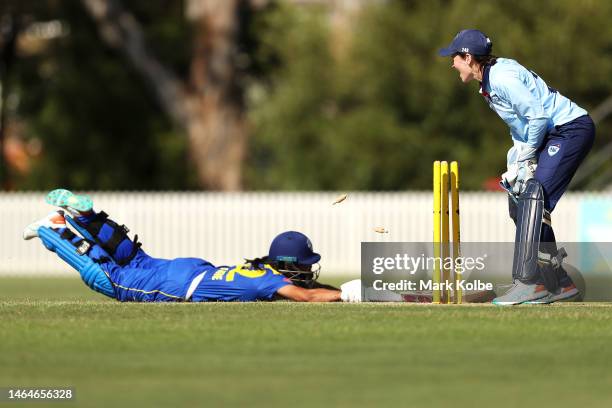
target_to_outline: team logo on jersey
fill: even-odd
[[[548,146],[548,155],[551,157],[558,153],[560,149],[561,145],[559,144],[555,144]]]

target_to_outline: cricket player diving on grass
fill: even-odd
[[[83,195],[75,195],[68,190],[58,189],[50,192],[46,199],[47,203],[62,208],[26,227],[22,237],[27,240],[38,237],[46,248],[56,254],[79,272],[84,282],[93,290],[120,301],[147,302],[168,302],[187,301],[196,302],[219,301],[264,301],[282,299],[304,302],[331,302],[338,301],[357,302],[361,300],[361,285],[357,280],[343,284],[340,290],[316,282],[320,269],[318,263],[321,257],[313,251],[311,242],[303,233],[288,230],[274,238],[267,256],[250,261],[243,265],[227,266],[215,266],[204,259],[192,258],[161,259],[152,257],[143,251],[137,237],[129,239],[127,228],[109,219],[107,213],[94,211],[92,199]]]
[[[567,252],[562,248],[558,248],[552,226],[551,213],[566,190],[573,176],[593,145],[595,134],[595,126],[587,111],[548,85],[539,75],[509,58],[497,58],[492,55],[492,42],[483,32],[473,29],[459,31],[449,46],[438,51],[440,56],[452,58],[452,67],[458,71],[462,82],[467,83],[476,79],[480,84],[480,93],[489,105],[509,127],[513,145],[507,153],[507,170],[501,177],[500,185],[509,193],[509,213],[516,226],[515,246],[512,273],[513,285],[506,294],[493,300],[496,305],[512,305],[526,303],[548,303],[571,299],[578,296],[579,292],[561,264]]]

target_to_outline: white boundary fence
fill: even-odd
[[[316,251],[322,254],[323,274],[358,274],[360,266],[360,242],[365,241],[395,241],[428,242],[432,240],[432,192],[375,193],[352,193],[344,203],[331,205],[338,193],[179,193],[171,192],[149,193],[92,193],[96,209],[103,209],[115,220],[126,225],[139,236],[145,250],[153,256],[170,258],[182,256],[201,257],[215,264],[233,264],[242,262],[243,258],[266,255],[271,238],[284,230],[300,230],[310,237]],[[23,241],[21,237],[23,227],[53,210],[43,202],[44,193],[0,193],[0,210],[2,221],[0,232],[0,275],[73,273],[61,260],[43,248],[39,240]],[[461,193],[461,232],[463,241],[484,242],[508,242],[514,240],[514,226],[508,216],[506,193]],[[583,199],[590,198],[612,202],[612,194],[568,194],[563,198],[553,214],[553,222],[558,241],[579,242],[580,204]],[[380,234],[373,231],[378,227],[386,228],[390,233]]]

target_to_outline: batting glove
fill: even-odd
[[[356,303],[361,302],[362,298],[362,288],[360,279],[356,279],[345,283],[340,286],[341,294],[341,301],[346,302]]]

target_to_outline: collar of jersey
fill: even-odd
[[[489,78],[490,70],[492,65],[486,65],[484,68],[483,72],[483,76],[481,84],[480,91],[483,94],[487,94],[488,96],[488,92],[487,90],[489,86]]]

